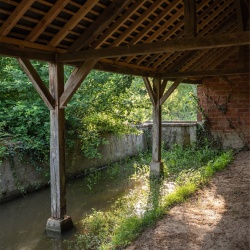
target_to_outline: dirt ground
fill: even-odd
[[[164,249],[175,250],[194,250],[198,249],[215,250],[249,250],[250,246],[249,242],[250,236],[250,222],[249,218],[250,212],[250,197],[249,193],[250,175],[250,151],[245,151],[238,154],[235,158],[234,162],[225,170],[216,174],[208,186],[198,192],[190,200],[183,204],[174,207],[163,219],[156,223],[154,227],[147,230],[143,233],[141,237],[125,250],[160,250]]]

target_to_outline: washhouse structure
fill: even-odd
[[[225,86],[220,90],[221,80],[216,83],[217,78],[229,82],[241,80],[232,91],[249,90],[248,45],[249,47],[249,0],[244,0],[0,0],[0,56],[15,57],[31,81],[50,111],[50,132],[51,216],[48,220],[46,228],[48,231],[61,232],[73,226],[71,217],[66,215],[65,180],[65,167],[64,110],[78,88],[92,69],[142,76],[153,106],[153,147],[151,167],[151,174],[159,174],[161,169],[161,106],[182,81],[188,84],[207,84],[211,78],[215,83],[216,95],[220,95],[232,88]],[[45,85],[29,60],[41,60],[49,63],[49,90]],[[76,66],[64,85],[64,64]],[[245,116],[245,121],[244,133],[249,127],[249,117]],[[204,103],[207,96],[200,87],[199,93],[203,96]],[[166,90],[168,80],[174,83]],[[249,97],[245,97],[249,106]],[[236,104],[240,104],[236,96]]]

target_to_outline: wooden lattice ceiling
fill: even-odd
[[[99,61],[94,67],[104,70],[130,74],[152,76],[158,74],[165,76],[188,76],[195,72],[202,72],[215,69],[229,57],[234,56],[240,59],[238,68],[242,68],[242,58],[238,52],[245,53],[244,46],[249,44],[248,26],[249,22],[249,0],[142,0],[33,0],[5,0],[0,2],[0,54],[9,56],[24,57],[48,61],[59,60],[77,65],[90,58],[95,58]],[[232,68],[227,70],[232,72]]]

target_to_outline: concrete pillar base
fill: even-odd
[[[161,162],[155,162],[153,160],[150,164],[150,176],[158,177],[159,176],[163,173],[163,163]]]
[[[65,231],[70,229],[73,228],[73,224],[72,220],[70,216],[65,215],[63,219],[49,218],[46,225],[46,230],[48,234],[49,235],[60,234]]]

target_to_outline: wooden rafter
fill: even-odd
[[[100,15],[93,25],[89,26],[90,27],[86,30],[84,32],[71,46],[68,51],[69,52],[79,50],[89,44],[89,41],[96,38],[106,27],[110,25],[110,24],[115,18],[123,9],[128,3],[131,0],[117,0],[119,1],[114,1],[110,6],[106,8],[104,12]]]
[[[113,47],[120,45],[129,34],[136,30],[137,27],[152,13],[165,1],[163,0],[159,0],[154,3],[137,19],[136,20],[130,27],[131,28],[126,30],[128,31],[123,32],[112,44]]]
[[[4,23],[0,28],[0,35],[5,36],[6,36],[20,19],[24,13],[28,10],[29,7],[33,4],[34,0],[23,0],[15,9]]]
[[[196,13],[196,0],[191,0],[187,1],[184,1],[184,9],[185,27],[185,37],[195,37],[196,35],[197,20]]]
[[[91,9],[96,4],[95,1],[91,0],[87,0],[85,4],[79,9],[65,25],[52,39],[49,43],[50,46],[55,46],[59,44],[65,37],[69,32],[71,30],[77,25],[80,21]]]
[[[37,25],[32,31],[26,38],[25,40],[32,42],[34,42],[39,36],[55,18],[64,8],[70,1],[71,0],[64,0],[62,1],[58,1],[53,5],[49,11]]]
[[[246,45],[250,44],[249,39],[250,32],[246,31],[247,32],[239,32],[231,34],[227,34],[207,37],[192,38],[186,39],[173,40],[164,42],[157,42],[149,44],[139,44],[128,46],[124,46],[112,48],[94,50],[80,51],[76,53],[66,54],[61,54],[58,59],[63,62],[68,62],[85,60],[91,58],[107,58],[127,56],[132,55],[154,53],[160,53],[178,51],[197,50],[201,49],[216,48],[236,46],[242,45]]]
[[[222,5],[223,8],[226,8],[226,10],[223,14],[223,15],[218,16],[213,22],[210,21],[212,20],[207,18],[207,19],[202,22],[197,26],[197,30],[200,30],[199,35],[199,37],[204,36],[207,34],[207,33],[211,28],[212,25],[214,28],[213,32],[210,33],[210,35],[214,33],[215,35],[218,30],[213,26],[217,26],[222,20],[226,19],[226,18],[233,9],[233,4],[230,9],[229,7],[227,10],[226,5]],[[170,71],[169,66],[169,64],[173,63],[181,54],[181,52],[177,53],[175,53],[171,55],[168,55],[170,54],[165,55],[156,62],[154,63],[153,67],[155,67],[162,63],[163,63],[159,68],[159,70],[163,70],[168,69],[166,70]],[[213,6],[212,4],[205,12],[204,11],[200,17],[199,15],[199,20],[200,20],[206,16],[206,14],[213,10],[216,6],[215,2]],[[184,36],[184,31],[183,33],[179,33],[179,35],[175,38],[177,39],[182,38],[180,37]],[[202,5],[198,6],[198,10],[203,7]],[[214,14],[210,15],[214,18]],[[177,65],[173,67],[177,68]],[[232,3],[232,0],[228,0],[231,1]]]
[[[106,39],[112,35],[119,27],[122,23],[126,22],[129,17],[135,13],[138,9],[139,8],[140,8],[142,4],[143,6],[143,2],[141,1],[137,1],[122,15],[121,15],[119,19],[110,26],[108,30],[95,41],[91,46],[92,50],[94,48],[100,48],[103,43],[104,43]]]
[[[131,40],[129,44],[135,44],[147,33],[153,28],[154,28],[157,23],[163,18],[167,15],[165,14],[169,12],[172,10],[176,7],[177,3],[173,4],[175,5],[171,4],[170,3],[166,10],[164,10],[154,19],[141,31]],[[165,30],[169,29],[169,23],[170,23],[175,20],[179,20],[178,19],[182,14],[181,12],[177,12],[169,18],[165,23],[165,25],[162,25],[161,28],[157,29],[152,35],[147,38],[144,42],[147,43],[151,42]],[[146,55],[140,57],[136,60],[136,64],[138,64],[142,61],[148,56]],[[129,62],[135,57],[132,56],[130,57],[129,57],[124,61]],[[178,28],[176,27],[172,27],[172,31],[175,32]],[[169,34],[168,38],[173,34],[170,32],[168,32]]]

